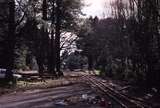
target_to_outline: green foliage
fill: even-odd
[[[159,51],[159,42],[160,44],[159,37],[159,27],[158,23],[159,15],[156,13],[160,10],[158,8],[159,4],[158,2],[149,0],[137,0],[133,1],[131,0],[124,2],[120,0],[115,0],[115,2],[112,2],[112,18],[101,19],[97,21],[93,18],[86,19],[85,23],[81,27],[81,29],[78,34],[79,39],[77,42],[77,47],[81,50],[84,55],[88,57],[92,57],[94,66],[94,68],[97,68],[101,70],[102,74],[109,76],[113,76],[117,78],[124,79],[129,81],[140,82],[145,82],[150,84],[148,85],[155,85],[160,79],[159,68],[156,67],[159,65],[160,54]]]
[[[55,26],[51,26],[50,23],[52,19],[52,18],[56,14],[52,12],[53,1],[49,0],[47,0],[47,2],[43,8],[43,6],[44,0],[18,0],[16,1],[15,12],[15,18],[16,24],[14,27],[17,29],[14,31],[16,35],[14,39],[16,40],[16,45],[14,50],[15,52],[14,59],[14,65],[16,69],[25,69],[29,67],[31,69],[32,65],[36,65],[37,63],[41,67],[46,67],[49,59],[49,54],[52,50],[56,50],[50,48],[51,41],[49,36],[51,35],[51,31],[55,29]],[[63,14],[62,15],[62,28],[61,32],[76,32],[78,27],[79,16],[81,13],[81,8],[83,5],[82,1],[72,0],[63,0],[62,2],[62,6],[61,10]],[[0,29],[0,57],[1,57],[0,61],[0,65],[1,67],[5,66],[5,62],[8,58],[5,53],[6,53],[6,48],[8,45],[7,41],[8,29],[8,23],[6,19],[8,18],[8,3],[4,4],[0,4],[1,11],[0,12],[0,24],[1,22]],[[44,16],[42,16],[44,12],[42,11],[47,11],[45,12],[47,18],[43,19]],[[30,60],[28,60],[28,55],[30,55]],[[31,63],[35,60],[36,58],[36,63]],[[53,5],[56,6],[56,4]],[[47,9],[42,9],[45,8]]]
[[[26,57],[28,50],[27,52],[27,47],[24,45],[19,45],[21,46],[17,46],[15,50],[15,56],[16,54],[15,59],[15,68],[17,69],[21,69],[25,70],[26,68]],[[19,48],[18,49],[18,47],[19,47]]]
[[[64,62],[65,62],[66,67],[70,69],[70,70],[79,69],[83,69],[84,67],[87,63],[87,62],[86,58],[82,56],[76,52],[72,53],[71,53]]]
[[[71,32],[75,32],[77,29],[79,21],[79,17],[82,13],[81,10],[83,6],[83,4],[82,0],[63,0],[62,7],[62,14],[63,12],[62,17],[62,27],[64,30],[65,31]]]

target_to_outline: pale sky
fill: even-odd
[[[87,16],[97,16],[102,18],[103,16],[104,18],[104,13],[106,17],[106,14],[109,14],[110,6],[109,7],[110,0],[84,0],[84,1],[86,5],[83,10],[83,13],[87,14]]]

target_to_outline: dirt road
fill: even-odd
[[[81,84],[73,84],[75,85],[59,87],[55,88],[51,88],[38,90],[31,90],[23,92],[14,93],[6,95],[0,97],[0,108],[59,108],[53,104],[57,100],[63,99],[67,97],[74,96],[76,96],[91,92],[92,92],[89,87],[87,87]],[[84,106],[82,107],[84,108]],[[79,106],[78,108],[80,108]]]

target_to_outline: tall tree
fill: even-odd
[[[6,63],[7,65],[6,61],[7,63],[6,58],[7,58],[5,52],[5,48],[7,44],[5,40],[6,40],[7,36],[5,36],[9,34],[7,34],[8,32],[8,1],[1,1],[0,4],[0,59],[1,57],[0,62],[0,67],[5,67],[6,69]]]
[[[6,50],[5,48],[6,52],[5,51],[6,55],[6,60],[7,62],[6,67],[8,70],[7,78],[8,76],[9,80],[12,76],[12,72],[11,71],[14,67],[14,55],[15,39],[15,1],[13,0],[9,0],[8,3],[9,8],[8,23],[8,34],[6,42]]]
[[[54,30],[55,26],[55,0],[52,0],[52,9],[51,20],[52,24],[51,25],[51,38],[50,42],[51,40],[50,45],[50,63],[49,61],[50,65],[50,70],[56,77],[55,66],[55,28]]]
[[[56,55],[56,71],[58,72],[58,76],[63,76],[63,73],[60,69],[61,64],[60,55],[60,40],[61,30],[61,26],[62,22],[61,24],[62,19],[61,14],[62,14],[61,10],[62,12],[61,8],[62,10],[62,0],[56,0],[56,15],[55,13],[56,17],[56,21],[55,28],[56,26],[55,31],[55,41]]]
[[[8,54],[9,58],[8,65],[9,67],[7,68],[12,69],[13,69],[14,59],[14,52],[15,38],[15,1],[14,0],[10,0],[9,3],[9,17],[8,32],[8,47],[7,51],[8,49]]]

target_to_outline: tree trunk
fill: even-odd
[[[42,15],[43,18],[41,19],[46,20],[47,20],[47,0],[43,0],[42,8],[43,16]]]
[[[50,72],[55,76],[56,76],[55,67],[55,43],[54,34],[54,30],[52,30],[51,37],[51,49],[50,62]]]
[[[12,0],[10,1],[9,2],[9,19],[8,30],[9,28],[8,33],[8,50],[7,48],[8,52],[8,60],[9,58],[8,63],[8,69],[13,69],[14,63],[14,52],[15,38],[15,2],[16,1]]]
[[[89,55],[88,58],[88,70],[93,70],[93,59],[91,55]]]
[[[42,77],[44,73],[44,63],[45,59],[44,61],[45,57],[45,56],[44,52],[45,54],[44,50],[45,44],[48,44],[43,42],[46,41],[44,39],[46,38],[44,38],[46,35],[46,29],[45,31],[46,27],[45,29],[44,24],[39,32],[42,33],[38,36],[40,36],[38,44],[39,48],[38,49],[38,53],[36,54],[38,54],[36,58],[37,58],[37,62],[39,69],[39,76]],[[43,0],[42,9],[42,18],[43,20],[47,20],[47,7],[46,0]]]
[[[8,81],[9,80],[13,79],[12,78],[12,73],[11,71],[14,67],[14,54],[15,38],[15,2],[14,0],[10,0],[8,3],[9,9],[9,13],[8,22],[9,20],[8,25],[8,35],[6,45],[6,53],[5,51],[6,55],[6,68],[8,69],[7,74]]]
[[[55,31],[54,33],[55,30],[54,29],[55,25],[54,27],[55,23],[55,0],[53,0],[52,3],[52,26],[51,24],[52,29],[50,42],[50,46],[49,50],[50,48],[49,61],[48,59],[49,63],[49,71],[55,76],[56,76],[55,67],[55,36],[54,38]]]
[[[39,75],[41,78],[43,76],[44,68],[42,57],[36,57],[37,62],[38,66],[39,71],[38,69]]]
[[[61,72],[60,68],[61,64],[60,57],[60,41],[61,27],[61,16],[62,12],[61,14],[61,8],[62,0],[56,0],[56,29],[55,33],[56,31],[55,36],[55,41],[56,55],[56,70],[58,74],[58,76],[63,76],[63,72]]]

